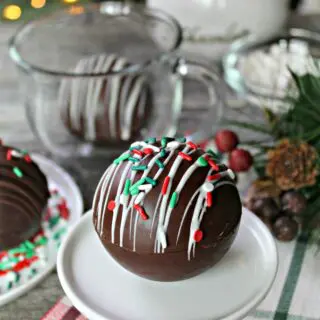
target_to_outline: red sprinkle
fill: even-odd
[[[6,156],[7,161],[10,161],[12,158],[12,150],[8,150]]]
[[[7,252],[6,251],[2,251],[1,253],[0,251],[0,260],[7,255]]]
[[[207,207],[211,207],[212,205],[212,193],[211,192],[207,192],[206,199],[207,203]]]
[[[190,141],[188,142],[187,143],[187,144],[190,148],[195,149],[197,149],[197,145]]]
[[[196,230],[193,237],[196,242],[200,242],[203,238],[203,232],[199,229],[197,230]]]
[[[15,272],[18,272],[30,266],[30,264],[28,260],[24,260],[19,262],[11,269]]]
[[[153,149],[151,148],[145,148],[141,151],[145,154],[148,155],[153,154]]]
[[[32,263],[38,260],[39,258],[36,256],[32,257],[33,258],[23,260],[17,263],[12,269],[14,272],[18,272],[30,266],[31,264]]]
[[[63,198],[61,202],[58,206],[59,210],[61,208],[66,208],[67,206],[66,200],[64,199]]]
[[[24,159],[27,163],[31,163],[32,161],[31,157],[29,155],[25,155],[24,158]]]
[[[142,157],[143,156],[143,152],[139,150],[135,149],[132,150],[133,153],[138,155]]]
[[[182,152],[179,152],[179,156],[181,156],[184,160],[191,161],[192,161],[192,160],[191,156],[188,155]]]
[[[136,204],[134,206],[135,211],[136,210],[137,210],[143,220],[148,220],[149,217],[148,216],[145,211],[140,205]]]
[[[167,175],[163,183],[161,192],[163,196],[164,195],[167,193],[168,186],[170,181],[170,177],[168,176]]]
[[[39,258],[38,256],[34,256],[28,260],[30,263],[37,261]]]
[[[9,271],[4,270],[0,270],[0,277],[6,275]]]
[[[221,178],[221,173],[220,175],[219,173],[214,175],[208,176],[208,181],[212,181],[217,180]]]
[[[61,207],[63,208],[59,208],[60,215],[63,219],[68,220],[69,218],[70,212],[69,214],[69,209],[66,207]]]
[[[219,171],[219,168],[217,164],[207,155],[206,154],[205,158],[210,166],[211,166],[214,171]]]
[[[114,200],[110,200],[108,203],[107,207],[109,211],[113,211],[115,209],[116,205],[115,201]]]

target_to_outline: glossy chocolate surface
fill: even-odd
[[[136,274],[149,279],[161,281],[174,281],[189,278],[198,274],[211,267],[222,258],[228,250],[236,235],[240,221],[242,209],[239,194],[225,166],[219,164],[219,172],[223,174],[215,183],[215,187],[211,194],[212,205],[209,207],[205,199],[200,198],[202,217],[197,232],[201,231],[200,239],[194,240],[196,236],[192,228],[197,212],[198,190],[202,188],[208,177],[219,173],[209,166],[197,166],[181,189],[175,207],[170,211],[170,199],[190,167],[200,158],[209,156],[199,149],[195,150],[189,149],[186,153],[190,156],[189,160],[181,159],[177,170],[171,170],[180,157],[179,154],[187,147],[183,142],[177,149],[172,151],[171,157],[157,178],[156,184],[145,196],[141,204],[147,216],[145,221],[130,201],[134,196],[129,196],[128,214],[119,203],[114,210],[107,204],[123,192],[123,179],[132,178],[132,166],[149,166],[156,153],[149,155],[144,155],[140,162],[131,164],[128,160],[112,165],[119,170],[108,178],[108,174],[102,178],[102,183],[98,186],[93,206],[94,215],[93,222],[100,239],[107,250],[122,266]],[[159,245],[157,234],[163,227],[160,210],[163,199],[162,190],[167,176],[172,176],[171,184],[168,190],[168,200],[166,205],[167,227],[165,233],[166,247]],[[153,165],[147,176],[154,177],[160,169],[158,165]],[[137,171],[132,185],[143,177],[144,171]],[[163,163],[170,156],[170,150],[166,150],[166,154],[162,159]]]
[[[30,159],[29,155],[19,150],[6,146],[0,145],[0,250],[2,250],[14,247],[33,236],[40,229],[41,223],[42,215],[46,207],[49,196],[49,192],[46,178],[37,165]]]

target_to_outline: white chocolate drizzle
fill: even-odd
[[[108,134],[112,138],[117,138],[118,134],[122,140],[126,141],[131,138],[134,117],[143,117],[148,101],[147,102],[148,89],[145,76],[141,75],[133,75],[122,74],[104,77],[99,77],[64,79],[61,84],[59,96],[59,103],[62,109],[62,114],[67,115],[71,128],[78,131],[84,130],[84,137],[91,142],[97,138],[97,120],[107,119]],[[77,74],[90,73],[106,73],[119,71],[129,65],[128,61],[124,58],[112,54],[110,55],[100,54],[102,55],[94,55],[83,59],[78,62],[73,71]]]
[[[119,212],[121,212],[120,219],[120,234],[119,245],[123,247],[125,225],[128,217],[130,215],[129,239],[132,243],[132,250],[136,251],[136,239],[139,235],[137,229],[139,223],[146,223],[141,219],[149,219],[148,213],[140,218],[145,198],[157,183],[160,176],[170,160],[171,166],[169,171],[163,182],[162,190],[159,194],[154,211],[150,215],[152,215],[150,238],[155,230],[154,243],[154,253],[162,254],[168,246],[167,239],[167,232],[172,214],[179,200],[179,196],[191,177],[196,174],[198,168],[207,167],[207,173],[202,184],[198,186],[184,210],[178,230],[176,240],[177,246],[186,217],[190,213],[190,208],[195,203],[190,226],[187,254],[188,261],[195,257],[195,249],[197,242],[201,240],[195,238],[195,234],[200,231],[200,226],[209,204],[207,197],[217,188],[227,184],[235,186],[233,182],[221,179],[227,177],[233,178],[234,174],[230,169],[220,172],[220,168],[216,165],[209,165],[206,161],[212,161],[208,153],[195,160],[193,155],[197,150],[190,144],[186,144],[171,140],[160,147],[148,142],[137,142],[132,144],[130,150],[124,153],[107,169],[98,185],[94,200],[94,208],[96,208],[97,222],[96,226],[98,233],[102,234],[105,216],[109,214],[108,203],[114,201],[111,225],[111,242],[115,243],[115,233]],[[175,177],[183,161],[190,161],[191,165],[187,169],[174,189]],[[111,188],[121,167],[121,175],[117,178],[119,182],[114,200],[109,198]],[[153,177],[148,177],[155,165],[159,167]],[[138,170],[143,170],[139,180],[135,181]],[[152,152],[143,153],[145,149],[152,150]],[[127,177],[130,171],[129,182]],[[153,227],[157,221],[156,228]]]

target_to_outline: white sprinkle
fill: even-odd
[[[144,191],[147,193],[152,189],[152,185],[150,184],[142,184],[144,185],[140,185],[138,188],[139,190]]]
[[[131,147],[143,146],[141,145],[146,144],[142,141],[137,141],[133,143],[132,142]]]
[[[11,155],[15,157],[22,157],[23,155],[19,152],[15,150],[11,150]]]
[[[202,185],[202,190],[207,193],[208,192],[212,192],[214,189],[214,187],[212,183],[207,182]]]
[[[123,194],[121,194],[120,197],[120,203],[124,206],[126,207],[128,202],[128,196]]]
[[[235,175],[233,171],[230,169],[228,169],[227,172],[230,178],[234,180],[235,179]]]
[[[177,149],[181,144],[177,141],[170,141],[172,142],[168,142],[166,147],[169,149]]]
[[[145,193],[144,192],[140,192],[137,196],[134,202],[134,204],[138,204],[142,201],[144,196],[145,196]]]

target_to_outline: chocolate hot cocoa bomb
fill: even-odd
[[[133,141],[139,137],[141,129],[148,123],[152,106],[150,89],[147,83],[145,76],[137,74],[122,74],[118,75],[105,77],[97,77],[66,79],[62,81],[59,94],[59,103],[62,120],[69,132],[83,140],[92,142],[97,144],[114,143]],[[106,74],[112,72],[117,72],[130,66],[130,63],[124,58],[114,55],[106,55],[102,54],[88,57],[80,60],[72,72],[80,74]]]
[[[36,163],[34,163],[28,154],[20,150],[8,146],[0,145],[0,250],[8,249],[17,246],[24,241],[29,239],[37,233],[41,227],[42,215],[47,206],[47,202],[49,198],[49,192],[46,178]]]
[[[101,242],[114,259],[129,271],[146,278],[161,281],[175,281],[189,278],[199,274],[216,264],[228,251],[237,233],[242,211],[239,194],[233,180],[233,172],[224,165],[216,163],[214,153],[204,151],[191,142],[184,142],[163,137],[160,142],[150,138],[145,142],[136,142],[107,169],[97,188],[93,203],[93,223]]]

